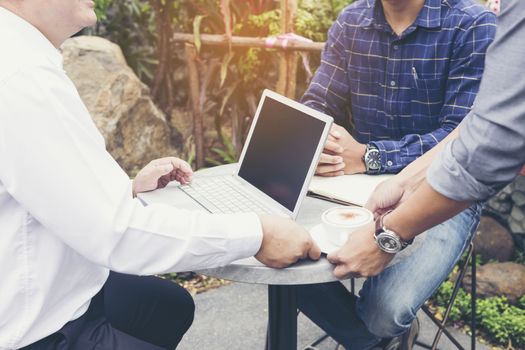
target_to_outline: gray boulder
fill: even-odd
[[[155,106],[150,97],[149,89],[144,85],[127,65],[121,50],[118,46],[103,38],[88,36],[81,36],[67,40],[62,47],[62,51],[64,58],[64,68],[76,86],[94,121],[106,140],[106,148],[125,170],[129,173],[134,173],[152,159],[174,154],[170,139],[170,129],[163,113]]]
[[[477,281],[477,292],[478,296],[486,297],[499,296],[506,296],[511,303],[516,303],[525,293],[525,266],[520,264],[509,262],[503,263],[489,263],[478,268],[476,273]],[[463,285],[468,292],[471,292],[471,273],[469,269],[466,277],[463,281]]]
[[[510,232],[504,227],[491,217],[483,216],[481,219],[480,224],[475,234],[474,240],[477,254],[481,255],[483,261],[488,262],[486,261],[494,260],[502,262],[509,261],[512,257],[514,246],[513,238]]]

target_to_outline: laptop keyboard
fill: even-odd
[[[199,203],[212,213],[238,213],[243,212],[270,213],[269,209],[264,206],[253,198],[251,194],[236,183],[232,176],[225,176],[221,177],[206,177],[194,179],[190,185],[181,185],[180,189]]]

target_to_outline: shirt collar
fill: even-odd
[[[437,28],[441,26],[441,0],[426,0],[424,5],[417,18],[415,22],[416,25],[421,27],[428,28]]]
[[[20,41],[29,44],[35,53],[39,52],[49,59],[51,63],[61,68],[63,65],[63,59],[59,50],[53,46],[53,45],[38,29],[28,22],[7,9],[0,7],[0,22],[5,22],[3,24],[13,32],[18,37],[22,40]]]
[[[427,28],[435,28],[441,26],[441,0],[426,0],[422,9],[415,20],[415,25]],[[376,26],[383,27],[387,24],[385,19],[380,0],[366,0],[366,9],[358,25],[364,27]]]

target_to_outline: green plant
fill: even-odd
[[[147,1],[139,0],[97,0],[100,4],[104,3],[107,5],[99,23],[97,29],[96,34],[104,37],[118,44],[121,48],[128,63],[139,77],[142,80],[147,83],[151,83],[158,63],[156,56],[156,36],[157,36],[154,16],[151,7]],[[100,5],[101,10],[104,8]]]
[[[515,262],[521,264],[525,265],[525,252],[519,251],[516,250],[515,257]]]
[[[229,164],[237,162],[237,156],[236,151],[230,139],[225,136],[223,136],[222,140],[224,145],[224,149],[216,147],[212,148],[212,152],[217,156],[218,156],[220,160],[217,160],[211,157],[209,157],[206,159],[209,164],[216,165]]]
[[[505,297],[494,297],[477,300],[476,320],[481,330],[493,340],[499,344],[507,346],[511,345],[515,348],[521,348],[525,347],[525,296],[520,299],[517,306],[510,305]],[[460,288],[448,320],[452,322],[468,322],[471,316],[471,295]],[[433,298],[433,303],[442,315],[445,311],[445,306],[452,295],[453,285],[452,281],[446,281],[440,287]]]
[[[101,20],[105,20],[107,17],[107,10],[110,4],[111,0],[94,0],[95,6],[95,12],[99,21]]]

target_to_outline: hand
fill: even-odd
[[[176,157],[167,157],[154,160],[144,167],[137,175],[133,181],[133,196],[142,192],[146,192],[165,187],[169,183],[175,180],[182,184],[186,184],[190,183],[193,175],[193,171],[188,163]]]
[[[352,233],[345,245],[338,250],[329,254],[327,258],[331,263],[336,265],[334,271],[334,275],[340,279],[351,277],[357,278],[374,276],[380,274],[390,262],[393,258],[395,254],[390,254],[382,251],[378,246],[374,238],[375,222],[372,223],[361,229]]]
[[[366,167],[363,160],[364,155],[366,151],[366,146],[357,142],[346,129],[338,125],[334,124],[331,130],[318,166],[316,172],[317,175],[324,176],[338,176],[346,174],[366,173]]]
[[[388,211],[394,209],[411,196],[417,187],[417,184],[411,185],[400,177],[400,174],[390,179],[383,182],[378,185],[370,197],[364,207],[373,212],[376,218],[382,215]]]
[[[260,218],[263,230],[263,239],[261,247],[255,258],[265,265],[275,268],[284,268],[296,262],[300,259],[304,259],[308,257],[313,260],[319,260],[321,253],[320,248],[315,244],[306,230],[292,220],[275,216],[261,215]]]

